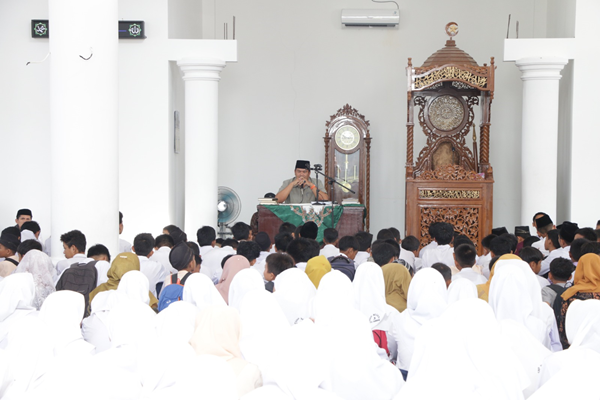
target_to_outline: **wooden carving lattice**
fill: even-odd
[[[454,226],[454,230],[470,238],[473,242],[477,243],[479,239],[479,220],[480,222],[479,208],[469,207],[422,207],[420,210],[420,217],[421,245],[425,246],[432,240],[429,234],[429,226],[436,222],[445,222],[450,223]]]

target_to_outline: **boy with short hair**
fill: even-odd
[[[200,247],[200,256],[205,256],[209,252],[213,250],[216,244],[216,232],[214,228],[210,226],[204,226],[199,228],[196,233],[198,244]]]
[[[564,258],[559,257],[553,260],[550,264],[550,270],[548,278],[551,284],[542,288],[541,290],[542,294],[542,300],[552,307],[558,295],[562,294],[568,286],[568,282],[574,269],[572,262]]]
[[[155,238],[154,250],[152,255],[148,258],[153,261],[160,263],[169,274],[178,273],[171,265],[169,259],[169,255],[171,250],[175,245],[174,240],[170,235],[166,234],[161,234]]]
[[[258,271],[263,277],[264,271],[266,259],[271,253],[271,241],[269,235],[265,232],[258,232],[255,237],[254,242],[260,247],[260,252],[255,264],[251,267]]]
[[[353,236],[344,236],[339,241],[340,254],[337,256],[328,258],[329,261],[333,270],[337,270],[345,274],[352,282],[356,271],[355,258],[358,252],[359,246],[358,240]]]
[[[375,263],[381,267],[394,262],[396,252],[394,248],[391,244],[384,241],[376,241],[372,246],[372,256]]]
[[[312,253],[311,244],[308,239],[302,238],[298,238],[291,241],[286,250],[287,254],[293,259],[296,266],[303,271],[305,271],[307,262],[311,257]]]
[[[151,234],[147,233],[142,233],[135,236],[132,251],[138,255],[140,266],[140,270],[147,278],[149,282],[149,289],[154,296],[158,298],[157,291],[157,285],[163,282],[169,275],[169,271],[164,268],[161,263],[150,259],[154,252],[155,241]]]
[[[273,293],[274,283],[273,282],[280,273],[287,269],[295,267],[293,259],[289,255],[281,253],[273,253],[266,258],[265,267],[263,275],[265,281],[268,281],[265,285],[265,289]]]
[[[354,235],[358,241],[359,246],[359,250],[355,258],[355,263],[356,267],[360,266],[360,265],[368,260],[371,255],[371,247],[373,236],[371,233],[360,231]]]
[[[338,235],[339,235],[337,230],[333,228],[326,228],[323,233],[323,241],[324,245],[319,254],[325,256],[326,258],[339,256],[340,252],[337,246],[338,244]]]
[[[0,257],[4,258],[4,260],[0,262],[0,277],[4,278],[12,273],[17,267],[19,262],[18,261],[17,249],[19,244],[19,240],[16,236],[6,232],[5,232],[0,235]]]
[[[93,259],[97,261],[105,261],[109,262],[111,261],[111,257],[109,251],[107,247],[101,244],[96,244],[88,249],[87,253],[87,257]]]
[[[288,232],[280,232],[275,236],[274,241],[274,247],[277,253],[285,253],[289,244],[294,240],[293,234]]]
[[[453,256],[454,250],[451,244],[454,237],[454,229],[452,224],[441,222],[435,226],[434,234],[435,236],[435,241],[438,247],[426,249],[422,254],[423,267],[429,267],[438,262],[444,263],[446,265],[454,265],[454,258]]]
[[[482,266],[482,272],[486,279],[489,279],[490,271],[490,267],[489,265],[492,258],[490,247],[491,241],[498,236],[491,234],[482,239],[481,243],[483,250],[483,254],[477,258],[477,264]]]
[[[73,264],[77,263],[82,264],[86,264],[94,260],[85,256],[86,244],[86,237],[80,230],[73,230],[61,235],[60,240],[62,242],[64,253],[66,259],[58,262],[56,266],[57,272],[57,276],[59,276],[68,268]]]
[[[487,283],[487,279],[481,274],[473,270],[473,267],[476,263],[477,252],[474,246],[470,244],[465,243],[457,246],[454,250],[453,256],[455,261],[455,266],[458,271],[451,278],[452,281],[459,279],[468,279],[476,285]]]
[[[437,270],[443,277],[446,284],[446,288],[448,288],[452,281],[453,276],[451,270],[446,264],[438,262],[439,263],[435,263],[430,267],[433,269]]]
[[[550,283],[547,279],[543,277],[538,275],[541,268],[541,264],[543,259],[543,255],[538,249],[531,247],[522,247],[520,254],[520,258],[528,264],[536,276],[541,289],[542,288],[549,285]]]

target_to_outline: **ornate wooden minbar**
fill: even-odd
[[[410,58],[406,69],[408,78],[407,109],[406,212],[406,234],[416,236],[423,246],[430,241],[428,228],[431,223],[441,221],[452,223],[457,231],[470,237],[478,246],[481,253],[481,239],[491,232],[493,211],[493,171],[489,161],[489,139],[491,106],[494,90],[494,57],[488,65],[479,66],[471,56],[457,47],[453,38],[458,32],[456,23],[449,23],[445,29],[450,37],[445,46],[429,57],[421,67],[414,67]],[[417,111],[418,125],[427,138],[426,146],[421,150],[415,164],[413,159],[415,107]],[[474,121],[477,109],[481,119],[479,126],[480,145],[478,154]],[[467,142],[467,138],[472,129],[473,135],[472,149]]]

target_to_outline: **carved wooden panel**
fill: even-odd
[[[428,230],[430,225],[435,222],[444,222],[451,223],[456,231],[469,237],[474,243],[478,243],[480,239],[479,232],[480,211],[478,207],[422,207],[420,210],[420,241],[422,246],[426,245],[432,240]]]

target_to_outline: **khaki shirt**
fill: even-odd
[[[311,189],[307,186],[303,187],[305,188],[294,187],[290,192],[287,198],[283,203],[287,204],[310,203],[316,200],[315,196]],[[288,186],[295,178],[291,178],[283,182],[278,192],[279,192]],[[319,192],[324,191],[325,193],[325,189],[321,181],[318,181]],[[310,176],[309,180],[311,183],[317,185],[317,181]]]

